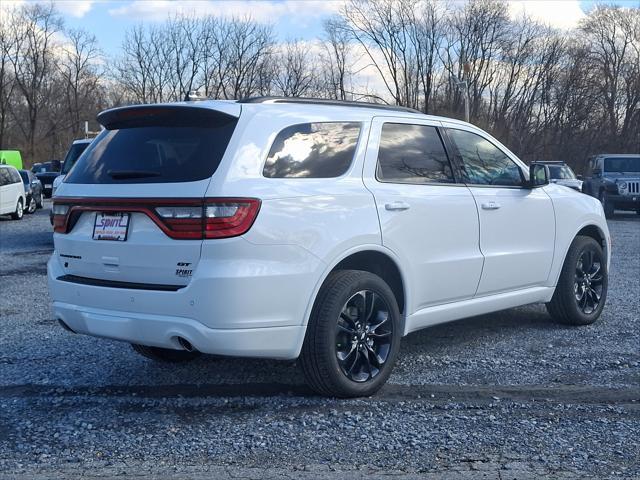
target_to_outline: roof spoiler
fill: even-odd
[[[235,103],[215,101],[208,102],[186,102],[166,104],[138,105],[114,108],[100,112],[97,116],[97,121],[108,130],[149,126],[178,126],[201,127],[216,127],[235,120],[240,116],[241,106]]]

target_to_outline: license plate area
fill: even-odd
[[[92,239],[97,240],[122,241],[126,241],[130,222],[130,213],[122,212],[96,212]]]

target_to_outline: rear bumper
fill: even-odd
[[[199,262],[188,285],[171,290],[141,288],[135,284],[128,284],[70,281],[65,261],[55,251],[48,263],[48,282],[54,317],[63,321],[75,332],[140,344],[179,349],[178,336],[188,341],[198,350],[209,354],[290,359],[298,357],[303,341],[307,311],[324,266],[318,259],[299,247],[287,245],[254,245],[239,237],[228,242],[233,251],[224,248],[224,241],[202,246],[208,251]]]
[[[151,346],[174,349],[181,349],[178,338],[186,339],[197,350],[203,353],[247,357],[259,357],[283,359],[292,359],[297,357],[304,338],[305,327],[299,326],[241,329],[209,329],[197,321],[189,318],[142,314],[90,308],[59,302],[53,302],[54,317],[61,320],[71,329],[77,333]]]

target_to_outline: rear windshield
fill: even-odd
[[[606,172],[619,173],[625,173],[627,172],[636,173],[640,172],[640,157],[611,157],[609,158],[605,158],[604,163],[604,169]]]
[[[53,165],[49,162],[46,163],[37,165],[37,166],[32,167],[36,170],[31,170],[35,172],[33,173],[48,173],[57,171],[53,168]]]
[[[106,128],[90,145],[66,178],[66,183],[101,184],[189,182],[206,179],[214,174],[223,156],[238,119],[211,111],[205,119],[199,111],[193,115],[188,111],[149,109],[131,109],[135,112],[142,112],[130,120],[128,115],[121,118],[107,116]],[[124,110],[125,115],[131,111]]]
[[[78,143],[72,145],[67,154],[65,158],[61,172],[64,175],[68,174],[71,169],[81,155],[90,143]]]

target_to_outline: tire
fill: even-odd
[[[23,206],[23,201],[20,197],[16,205],[16,210],[11,214],[11,218],[15,220],[19,220],[23,218],[24,211]]]
[[[36,211],[37,207],[36,201],[35,200],[33,196],[29,200],[27,209],[25,213],[32,214]]]
[[[604,210],[605,216],[608,219],[613,217],[614,213],[614,206],[610,200],[608,199],[608,195],[606,191],[602,191],[599,198]]]
[[[344,398],[372,395],[382,387],[390,375],[398,353],[402,334],[400,314],[394,294],[388,285],[379,277],[368,272],[353,270],[342,270],[330,274],[318,293],[308,324],[300,359],[303,372],[309,386],[319,394]]]
[[[157,347],[147,346],[136,344],[131,344],[134,351],[147,358],[157,361],[172,363],[177,363],[189,361],[194,359],[201,355],[201,353],[196,351],[176,350]]]
[[[594,323],[599,317],[605,305],[608,287],[608,274],[605,256],[601,245],[591,237],[577,236],[572,243],[565,259],[558,283],[551,301],[546,304],[547,310],[556,321],[570,325],[588,325]],[[595,256],[591,267],[584,266],[586,256],[589,251]],[[598,301],[592,311],[581,306],[584,302],[585,307],[590,307],[593,299],[599,296]],[[590,274],[590,278],[585,287],[585,278],[581,272]],[[587,292],[588,287],[595,292],[596,297]],[[598,260],[598,270],[594,260]],[[578,297],[582,289],[582,296]]]

